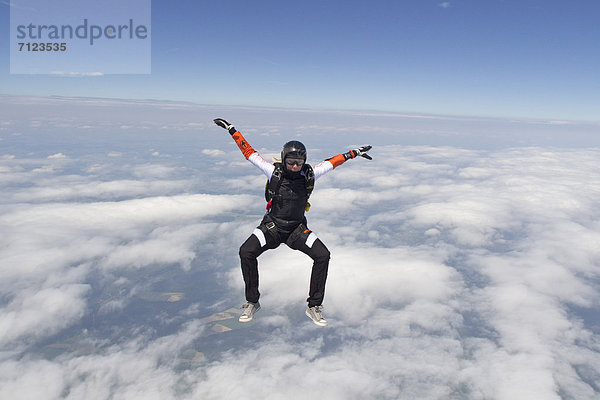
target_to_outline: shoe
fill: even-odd
[[[239,322],[248,322],[252,320],[253,319],[253,315],[261,308],[259,302],[255,303],[248,302],[240,307],[245,310],[242,313],[239,318]]]
[[[305,312],[306,314],[316,325],[321,326],[327,326],[327,322],[323,317],[321,313],[321,311],[323,307],[321,306],[315,306],[313,307],[308,307]]]

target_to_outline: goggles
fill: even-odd
[[[303,166],[304,162],[304,160],[300,159],[286,159],[286,164],[289,166],[297,165],[298,166]]]

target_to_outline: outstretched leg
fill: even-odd
[[[320,239],[316,239],[309,248],[306,243],[295,244],[294,248],[304,253],[313,259],[313,265],[311,275],[308,302],[308,307],[320,306],[323,302],[328,271],[328,267],[330,258],[330,253],[326,246],[322,243]]]
[[[245,283],[245,296],[247,301],[253,303],[257,303],[260,297],[259,286],[258,261],[257,258],[262,252],[260,244],[257,238],[253,234],[244,242],[240,248],[239,253],[243,278]]]
[[[239,250],[239,254],[241,262],[242,273],[245,284],[245,294],[246,300],[252,303],[257,303],[260,296],[259,287],[258,258],[265,250],[277,248],[280,244],[257,229],[242,245]]]

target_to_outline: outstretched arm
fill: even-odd
[[[238,146],[240,150],[247,160],[255,152],[251,145],[247,142],[240,132],[231,124],[225,120],[220,118],[214,120],[215,124],[227,130],[230,134]]]
[[[327,160],[331,162],[334,168],[342,164],[347,160],[352,159],[356,157],[361,156],[369,160],[372,160],[372,157],[366,153],[373,147],[367,144],[367,146],[363,146],[358,149],[352,150],[342,154],[339,154]]]
[[[358,149],[348,151],[348,152],[336,155],[316,165],[314,168],[315,179],[321,176],[346,162],[347,160],[355,158],[359,156],[363,157],[369,160],[372,160],[372,157],[366,153],[373,147],[367,144],[367,146],[363,146]]]
[[[238,147],[246,159],[261,170],[267,177],[269,180],[274,170],[274,165],[264,160],[252,147],[238,130],[224,119],[218,118],[214,120],[215,124],[227,130],[230,134],[238,146]]]

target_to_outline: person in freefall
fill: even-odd
[[[298,141],[290,141],[284,145],[281,154],[281,162],[270,163],[264,160],[251,146],[235,127],[223,119],[214,119],[215,124],[227,130],[230,134],[247,160],[260,169],[266,176],[268,180],[265,191],[267,203],[267,212],[260,224],[242,245],[239,251],[242,273],[245,284],[245,295],[247,303],[242,306],[244,310],[239,318],[240,322],[252,321],[254,315],[260,308],[259,276],[257,258],[267,250],[276,248],[282,243],[309,256],[313,261],[306,315],[317,325],[326,327],[327,323],[322,314],[322,310],[330,253],[320,239],[308,228],[305,213],[310,206],[308,200],[316,180],[350,159],[360,156],[371,159],[367,153],[372,146],[365,146],[332,157],[312,167],[306,163],[307,154],[305,145]]]

